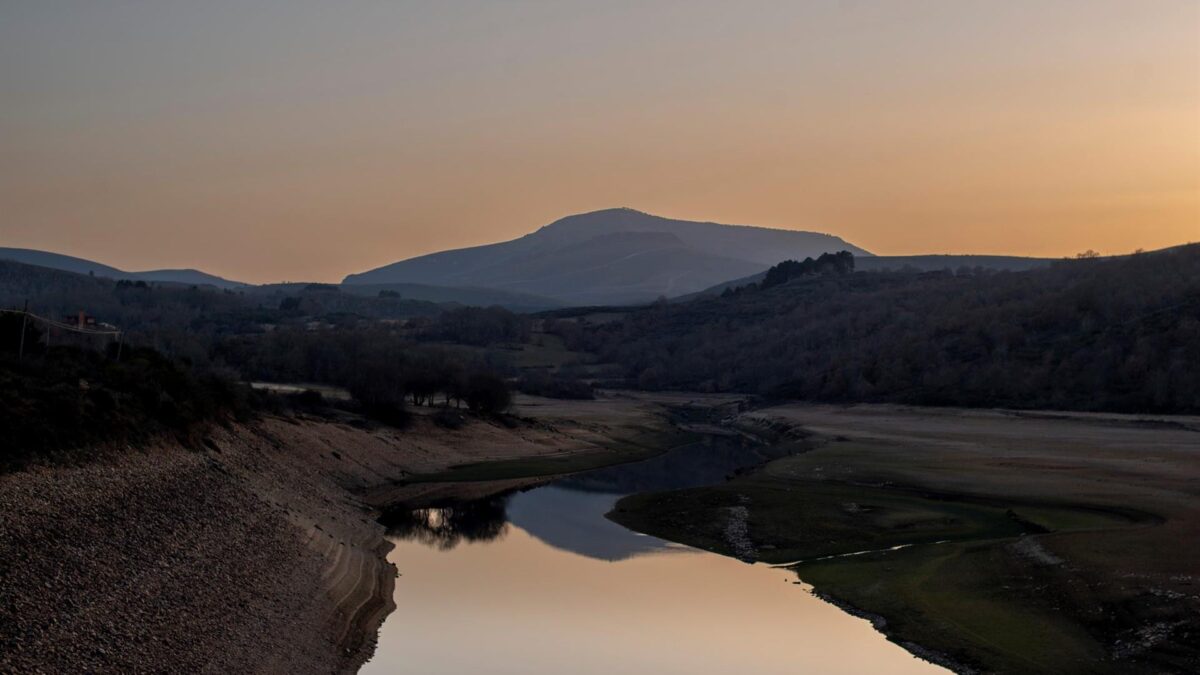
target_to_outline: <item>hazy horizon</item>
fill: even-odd
[[[191,267],[241,281],[330,280],[424,253],[512,239],[569,214],[626,206],[665,217],[831,233],[877,254],[957,253],[1066,256],[1091,248],[1109,255],[1200,240],[1200,4],[1190,2],[908,3],[879,7],[857,2],[773,3],[444,4],[275,2],[245,6],[229,1],[184,4],[72,2],[0,4],[0,80],[7,102],[0,114],[0,245],[56,251],[130,270]]]

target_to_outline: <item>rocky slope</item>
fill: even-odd
[[[458,463],[596,450],[594,442],[608,432],[590,423],[586,429],[563,418],[555,425],[526,423],[513,428],[477,419],[458,430],[444,430],[421,416],[409,430],[364,429],[354,420],[266,417],[252,424],[212,428],[195,450],[169,440],[83,466],[38,468],[0,477],[0,672],[210,672],[313,673],[352,672],[371,655],[375,631],[390,609],[395,570],[385,560],[388,545],[376,520],[377,509],[359,496],[417,472],[437,471]],[[634,403],[625,407],[632,420],[643,413]]]

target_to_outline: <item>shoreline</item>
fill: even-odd
[[[372,656],[378,629],[392,608],[396,570],[386,559],[391,546],[377,520],[392,483],[464,464],[502,462],[613,451],[602,440],[631,437],[659,424],[660,404],[639,399],[613,399],[587,410],[588,416],[550,414],[536,423],[502,424],[474,417],[461,429],[443,429],[419,410],[410,428],[365,427],[357,418],[265,415],[251,423],[210,427],[196,450],[169,439],[107,453],[82,466],[37,467],[0,478],[0,670],[8,672],[141,672],[166,669],[190,672],[354,672]],[[527,399],[524,404],[553,412],[560,404]]]
[[[680,429],[665,422],[667,409],[720,412],[730,400],[695,395],[614,392],[584,403],[523,398],[520,411],[537,419],[505,423],[472,417],[462,429],[444,429],[420,411],[406,431],[369,425],[351,417],[264,416],[253,423],[209,428],[199,451],[170,440],[116,453],[82,466],[35,468],[0,478],[0,671],[143,671],[164,668],[202,672],[354,672],[372,656],[379,626],[392,610],[396,569],[385,559],[391,547],[377,518],[392,503],[428,503],[526,486],[573,469],[635,460]],[[921,574],[963,585],[955,592],[975,598],[980,580],[1040,609],[1026,617],[1013,605],[983,605],[999,619],[1014,611],[1032,625],[1051,619],[1047,634],[1069,638],[1060,666],[1101,657],[1104,666],[1149,670],[1195,657],[1158,654],[1175,639],[1169,631],[1155,644],[1136,638],[1139,630],[1175,621],[1195,579],[1180,573],[1194,552],[1179,548],[1165,561],[1143,560],[1137,553],[1160,539],[1200,531],[1188,485],[1200,471],[1193,417],[1167,428],[1121,417],[1010,416],[1003,411],[791,404],[729,415],[737,434],[796,446],[797,452],[712,487],[626,497],[608,517],[631,529],[736,557],[727,541],[730,505],[744,508],[745,542],[765,562],[790,563],[814,594],[853,614],[873,619],[882,634],[920,658],[963,672],[979,669],[1012,671],[1012,662],[961,643],[961,635],[924,625],[921,618],[959,611],[955,606],[928,604]],[[969,527],[953,539],[915,519],[916,530],[861,529],[875,517],[906,520],[914,513],[947,510],[945,518]],[[1112,585],[1102,565],[1118,549],[1146,580],[1120,579],[1121,585],[1147,589],[1158,600],[1151,606]],[[1057,614],[1089,610],[1097,602],[1139,618],[1126,624],[1083,623],[1083,631]],[[1156,445],[1131,459],[1125,447],[1153,431]],[[1161,517],[1156,523],[1121,517],[1112,504]],[[1018,477],[1023,488],[1008,505],[997,501]],[[859,524],[845,530],[820,530],[837,520]],[[1021,439],[1034,432],[1044,447],[1032,448]],[[705,424],[683,419],[684,428],[702,432]],[[711,521],[713,531],[680,526]],[[639,512],[653,516],[645,522],[630,522]],[[650,511],[625,508],[643,501]],[[1146,480],[1129,482],[1133,469]]]
[[[914,656],[935,665],[941,666],[959,675],[978,675],[979,671],[943,653],[910,641],[899,640],[887,630],[888,622],[885,616],[864,610],[840,598],[813,588],[810,593],[821,600],[838,608],[849,615],[868,621],[874,629],[888,640],[900,646]]]
[[[1200,476],[1200,419],[1194,416],[1116,415],[874,405],[835,406],[792,403],[754,410],[726,419],[724,423],[791,434],[803,439],[807,449],[716,486],[629,496],[620,501],[608,517],[633,530],[738,558],[741,543],[758,549],[760,561],[789,567],[818,596],[875,623],[880,632],[915,655],[961,672],[1059,672],[1085,669],[1098,672],[1170,672],[1200,667],[1200,651],[1187,647],[1186,634],[1199,626],[1200,600],[1193,591],[1200,550],[1170,543],[1195,540],[1200,524],[1193,485]],[[739,504],[745,513],[747,542],[729,542],[726,522]]]

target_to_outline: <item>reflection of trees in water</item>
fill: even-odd
[[[463,541],[473,542],[494,540],[505,535],[508,528],[505,497],[492,497],[485,499],[460,503],[451,506],[410,510],[397,510],[387,513],[381,520],[389,535],[418,542],[442,550],[450,550]]]

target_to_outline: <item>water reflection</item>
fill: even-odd
[[[716,482],[743,468],[759,463],[774,450],[725,439],[669,453],[653,460],[598,471],[522,492],[389,514],[386,523],[396,545],[389,557],[401,573],[394,595],[397,608],[382,625],[374,658],[364,666],[362,673],[602,674],[655,672],[700,675],[732,673],[945,673],[887,641],[867,623],[803,592],[790,572],[741,562],[628,531],[603,517],[621,495],[640,490],[676,488]]]
[[[654,458],[600,469],[562,479],[547,486],[512,496],[508,506],[509,520],[518,527],[555,548],[598,560],[617,561],[651,552],[684,552],[692,549],[626,529],[605,517],[621,497],[651,490],[674,490],[722,482],[733,474],[790,452],[789,448],[765,446],[736,437],[709,437],[702,442],[671,450]]]
[[[555,548],[589,558],[608,561],[617,561],[653,552],[684,552],[692,549],[633,532],[607,519],[605,514],[611,511],[620,495],[586,492],[556,484],[513,496],[508,507],[509,519],[513,524],[539,540]]]
[[[452,502],[440,507],[391,511],[381,520],[392,536],[449,551],[463,541],[482,542],[504,536],[508,521],[553,547],[590,558],[615,561],[653,552],[683,552],[691,549],[631,531],[604,518],[621,496],[641,492],[709,485],[723,481],[735,473],[789,453],[789,448],[758,444],[739,437],[709,437],[700,442],[675,449],[650,459],[601,469],[565,478],[543,487],[471,501]]]
[[[494,496],[489,498],[459,503],[443,507],[430,507],[411,510],[398,509],[387,512],[380,520],[387,529],[388,536],[413,541],[445,551],[453,549],[462,541],[475,542],[487,542],[503,537],[509,528],[506,513],[507,496]]]

